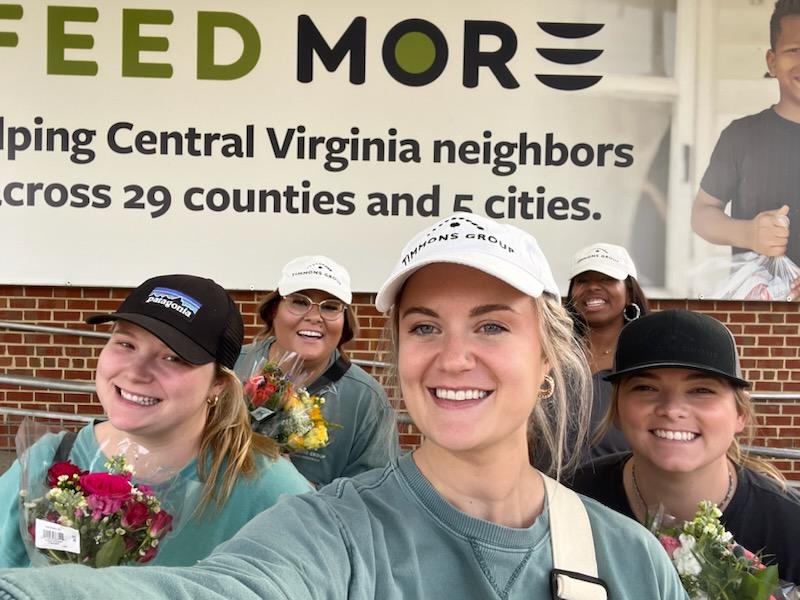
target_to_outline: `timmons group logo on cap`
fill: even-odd
[[[609,260],[616,263],[622,264],[622,261],[617,257],[613,255],[606,250],[602,248],[595,248],[592,252],[582,257],[576,262],[581,263],[587,260],[594,259],[598,259]]]
[[[511,244],[490,233],[484,233],[486,228],[468,217],[455,215],[443,220],[426,232],[424,239],[403,255],[402,260],[403,265],[408,264],[425,248],[433,244],[438,245],[459,240],[468,240],[486,243],[490,244],[510,254],[515,252]]]
[[[341,285],[342,281],[335,274],[329,266],[321,262],[317,262],[310,265],[305,269],[292,272],[290,277],[300,277],[308,275],[323,277],[330,279]]]
[[[198,310],[203,306],[197,300],[185,293],[170,288],[158,287],[151,291],[145,303],[154,303],[176,312],[190,319],[194,317]]]

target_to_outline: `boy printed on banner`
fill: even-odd
[[[770,48],[765,55],[769,74],[777,80],[780,96],[778,103],[758,113],[735,120],[722,132],[714,150],[693,205],[691,222],[694,231],[709,243],[733,246],[734,264],[744,266],[757,259],[765,269],[753,272],[750,282],[739,282],[737,287],[754,299],[796,300],[799,294],[800,236],[794,231],[800,222],[800,117],[800,0],[777,0],[770,22]],[[723,211],[730,203],[730,217]],[[774,258],[770,261],[759,260],[759,256]]]

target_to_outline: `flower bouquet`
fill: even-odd
[[[340,427],[327,421],[322,411],[325,400],[323,395],[311,395],[303,385],[302,359],[291,352],[276,362],[260,360],[253,369],[253,374],[244,380],[244,395],[254,429],[276,441],[284,452],[315,450],[325,446],[330,442],[329,429]],[[329,386],[326,391],[331,391],[333,386]]]
[[[720,522],[721,512],[716,505],[708,501],[701,501],[694,519],[681,525],[666,525],[673,518],[665,517],[661,506],[649,525],[650,530],[655,534],[670,557],[691,600],[778,600],[797,596],[787,596],[779,587],[777,566],[765,566],[759,556],[735,543],[732,536]]]
[[[33,499],[26,498],[26,491],[22,490],[26,529],[36,551],[53,564],[76,563],[94,567],[114,566],[129,563],[147,563],[156,556],[160,542],[172,528],[173,517],[164,509],[150,487],[132,483],[133,470],[121,455],[112,458],[105,464],[106,472],[87,472],[69,461],[56,462],[47,471],[48,491],[41,497]]]

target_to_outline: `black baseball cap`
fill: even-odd
[[[604,378],[612,382],[622,377],[642,370],[660,368],[683,368],[701,371],[724,378],[737,387],[749,387],[750,383],[743,379],[733,336],[723,324],[710,316],[686,310],[667,310],[652,313],[628,323],[622,330],[618,338],[613,371]]]
[[[92,316],[86,319],[86,323],[95,324],[117,320],[123,320],[138,325],[157,337],[187,362],[197,365],[215,362],[229,368],[233,368],[243,343],[243,323],[241,315],[233,300],[224,288],[210,279],[190,275],[177,274],[159,276],[149,279],[133,290],[114,313]]]

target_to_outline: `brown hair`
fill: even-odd
[[[625,310],[627,310],[627,306],[632,303],[637,305],[640,310],[639,318],[645,316],[651,312],[647,298],[644,292],[636,279],[629,275],[624,281],[628,302]],[[569,282],[568,291],[564,301],[566,309],[573,321],[576,334],[581,338],[588,341],[589,333],[589,326],[582,314],[579,312],[573,301],[573,277]]]
[[[255,336],[254,342],[274,335],[274,320],[279,304],[283,298],[277,290],[269,293],[264,297],[258,307],[257,311],[261,318],[264,324],[264,329]],[[337,345],[340,353],[345,354],[341,347],[358,335],[358,325],[356,316],[350,305],[345,304],[346,308],[344,312],[344,325],[341,337]]]
[[[785,477],[771,463],[757,456],[753,456],[741,449],[740,438],[747,440],[752,439],[755,419],[755,412],[750,394],[745,388],[734,386],[723,378],[717,378],[731,387],[736,403],[737,412],[745,418],[745,428],[742,434],[734,437],[726,452],[726,456],[735,464],[756,471],[774,479],[785,489],[786,485]],[[612,425],[619,427],[619,406],[620,387],[630,376],[626,376],[613,383],[611,398],[608,410],[593,441],[599,441]]]
[[[279,448],[276,442],[271,439],[254,432],[251,428],[249,415],[243,397],[242,385],[232,370],[216,364],[216,381],[225,384],[214,405],[209,405],[205,424],[200,443],[197,466],[198,476],[204,482],[201,499],[197,509],[201,514],[216,497],[216,508],[221,508],[229,497],[238,477],[254,475],[257,470],[256,453],[275,459],[279,457]]]

